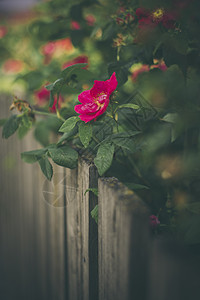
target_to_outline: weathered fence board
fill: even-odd
[[[99,182],[99,264],[99,299],[104,300],[121,299],[125,300],[132,299],[145,299],[145,292],[144,288],[146,281],[147,251],[149,239],[149,232],[147,222],[148,210],[145,204],[132,192],[126,188],[115,179],[100,179]]]
[[[97,175],[94,166],[88,164],[82,161],[83,162],[79,162],[78,175],[76,170],[66,170],[66,191],[67,231],[68,261],[69,299],[78,300],[98,299],[97,270],[98,261],[97,258],[97,226],[91,217],[90,213],[98,201],[95,196],[90,193],[84,193],[88,188],[97,187]]]
[[[0,251],[0,277],[1,279],[0,292],[2,299],[6,300],[19,299],[28,299],[33,300],[37,299],[48,300],[66,299],[65,257],[64,212],[64,185],[57,185],[55,175],[53,183],[49,183],[42,174],[37,164],[30,165],[23,162],[20,157],[21,152],[39,148],[38,144],[34,140],[30,132],[24,139],[19,141],[15,135],[6,140],[0,138],[0,195],[1,199],[0,220],[0,236],[1,240]],[[1,105],[0,118],[4,118],[9,115],[9,107],[13,98],[9,96],[3,96],[0,100]],[[57,173],[59,178],[63,180],[63,176],[64,168],[54,165],[54,172]],[[56,199],[58,194],[61,199],[58,206]],[[52,190],[55,183],[56,189]]]

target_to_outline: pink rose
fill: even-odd
[[[149,218],[150,226],[152,229],[156,229],[160,223],[160,221],[159,221],[157,216],[153,215],[152,214]]]
[[[34,94],[37,104],[40,106],[46,105],[49,101],[50,97],[50,91],[48,90],[44,87],[43,87],[39,90],[34,92]],[[49,110],[50,111],[54,113],[56,112],[56,110],[57,98],[55,97],[53,105]],[[63,97],[61,96],[59,96],[58,109],[61,107],[61,103],[63,102]]]
[[[74,107],[75,111],[80,114],[79,118],[86,123],[94,119],[94,120],[105,112],[108,106],[109,102],[109,98],[116,88],[118,83],[116,78],[115,71],[110,78],[111,79],[109,79],[105,81],[99,81],[95,80],[93,86],[90,90],[86,90],[81,93],[78,97],[79,102],[81,102],[81,104]]]
[[[71,21],[71,29],[74,30],[80,30],[81,29],[80,24],[76,21]]]

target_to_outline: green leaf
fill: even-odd
[[[98,224],[98,206],[97,204],[91,212],[91,215],[93,219],[94,219],[97,224]]]
[[[54,103],[54,95],[52,90],[50,93],[49,107],[52,107]]]
[[[59,93],[61,91],[62,87],[64,84],[64,79],[62,78],[60,78],[56,80],[53,84],[53,88],[52,89],[54,93]]]
[[[48,148],[50,156],[55,163],[61,166],[66,167],[72,169],[77,167],[78,155],[78,153],[73,149],[67,145],[59,147]]]
[[[126,108],[137,109],[141,108],[137,105],[132,103],[126,103],[128,104],[124,104],[117,107],[120,108]]]
[[[114,149],[115,149],[113,144],[109,143],[104,143],[103,145],[102,143],[98,149],[97,155],[95,159],[94,158],[94,162],[98,170],[99,175],[102,176],[110,167],[112,163],[114,153]]]
[[[133,183],[132,183],[126,182],[128,183],[124,183],[129,189],[138,190],[145,189],[149,189],[149,187],[144,185]]]
[[[98,189],[96,188],[90,188],[86,189],[86,191],[84,192],[84,196],[85,196],[87,192],[91,192],[96,196],[98,197]]]
[[[91,124],[85,124],[84,122],[80,122],[82,123],[79,123],[79,136],[81,141],[85,148],[87,148],[89,144],[92,137],[92,128]]]
[[[57,145],[61,145],[62,143],[63,142],[67,140],[73,136],[77,134],[78,130],[77,126],[76,128],[75,126],[71,131],[64,133],[60,139],[58,140]]]
[[[29,114],[24,114],[21,119],[21,120],[18,131],[18,136],[20,139],[24,137],[27,134],[29,130],[32,126],[32,122],[28,115]]]
[[[44,121],[44,120],[37,123],[36,124],[35,130],[34,132],[34,136],[37,141],[43,146],[45,147],[50,144],[49,139],[50,131],[47,125],[46,124],[46,120]]]
[[[103,30],[102,36],[102,40],[108,40],[112,39],[112,37],[116,34],[117,30],[116,24],[113,22],[109,23],[107,23]]]
[[[80,64],[75,64],[64,69],[61,74],[64,80],[66,81],[66,80],[70,79],[73,74],[78,74],[78,70],[79,71],[83,68],[87,66],[87,63],[78,63]]]
[[[5,122],[6,124],[7,119],[0,119],[0,127],[3,126],[4,126]]]
[[[75,126],[78,121],[80,120],[78,116],[74,116],[69,118],[62,124],[62,125],[59,130],[59,132],[68,132],[72,130]]]
[[[18,128],[21,120],[20,119],[17,115],[12,115],[5,123],[3,127],[2,136],[2,137],[7,139],[9,137],[13,134],[15,133],[15,132]]]
[[[53,168],[47,157],[43,158],[42,158],[38,161],[41,169],[43,173],[49,181],[52,179],[53,173]]]
[[[54,83],[52,83],[46,86],[45,87],[47,90],[51,91],[53,88]]]
[[[176,123],[176,122],[179,117],[177,113],[170,113],[166,114],[163,118],[160,119],[166,122],[172,123]]]
[[[135,136],[141,133],[140,131],[132,131],[128,132],[123,132],[115,134],[113,134],[111,138],[112,142],[116,145],[133,153],[134,152],[138,149],[138,147],[135,142],[134,137]]]
[[[64,84],[64,79],[62,78],[57,79],[54,83],[53,83],[47,86],[47,89],[50,90],[50,98],[49,107],[52,107],[54,102],[54,95],[56,94],[60,95],[59,94]]]
[[[37,149],[39,150],[34,150],[21,153],[21,158],[24,162],[29,163],[34,163],[42,158],[42,156],[46,153],[47,149]]]

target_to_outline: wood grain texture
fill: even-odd
[[[146,272],[147,250],[149,238],[149,233],[147,223],[148,210],[146,206],[136,195],[121,184],[114,178],[99,179],[99,265],[99,300],[124,299],[122,300],[136,299],[145,300],[144,289],[146,282]]]
[[[97,175],[93,165],[92,165],[80,160],[77,174],[77,170],[66,170],[66,201],[67,221],[68,267],[68,278],[69,300],[82,300],[97,299],[98,289],[97,260],[97,226],[91,217],[90,213],[94,206],[96,205],[97,201],[96,197],[90,193],[84,193],[88,188],[97,187]]]
[[[36,149],[40,147],[34,140],[32,133],[30,133],[20,141],[15,134],[7,140],[0,138],[0,207],[0,236],[1,240],[0,249],[0,294],[2,299],[7,300],[17,299],[40,300],[49,300],[66,299],[65,288],[65,266],[64,205],[64,185],[56,185],[56,176],[52,183],[47,182],[37,163],[31,165],[23,162],[20,157],[20,152]],[[0,96],[0,118],[4,118],[10,116],[9,107],[12,101],[12,96]],[[64,168],[60,167],[54,165],[54,171],[59,174],[57,177],[63,179]],[[56,200],[60,194],[61,199],[57,208]],[[51,201],[56,201],[52,205]],[[56,186],[54,189],[54,182]]]

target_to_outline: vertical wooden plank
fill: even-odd
[[[1,279],[0,290],[0,294],[4,300],[17,299],[57,300],[58,298],[62,300],[66,299],[65,286],[65,243],[64,228],[65,223],[64,218],[64,184],[58,180],[63,181],[64,168],[60,167],[54,165],[54,172],[58,174],[51,183],[46,180],[37,163],[32,165],[24,163],[19,156],[21,152],[39,148],[39,145],[35,142],[31,133],[23,139],[19,141],[15,135],[6,140],[0,139],[0,169],[1,173],[0,180],[0,234],[1,238],[0,253],[0,275]],[[9,107],[12,97],[10,96],[1,96],[0,101],[1,105],[0,118],[4,118],[9,115]]]
[[[167,240],[159,240],[155,239],[153,245],[152,250],[149,270],[148,291],[148,300],[166,300],[170,299],[173,300],[177,300],[200,299],[200,259],[199,246],[194,246],[190,247],[183,245],[177,243],[177,241]]]
[[[99,181],[99,242],[99,300],[104,300],[121,299],[125,300],[138,299],[142,300],[145,299],[144,291],[146,286],[146,267],[148,240],[149,233],[148,230],[148,210],[145,204],[133,192],[129,190],[113,178],[104,179],[100,178]]]
[[[66,182],[67,222],[68,261],[68,276],[69,300],[79,300],[98,299],[93,296],[97,294],[98,287],[97,280],[97,261],[96,257],[97,253],[97,229],[94,229],[96,225],[91,217],[90,212],[97,203],[97,199],[90,193],[84,193],[88,188],[97,187],[97,174],[93,165],[82,161],[79,162],[78,170],[67,170]],[[91,265],[89,260],[93,260]],[[90,226],[94,226],[93,230]]]
[[[58,299],[65,300],[65,269],[64,236],[64,168],[58,166],[53,164],[54,171],[54,175],[51,182],[45,182],[45,189],[47,193],[45,193],[45,200],[47,204],[46,211],[47,209],[47,232],[48,238],[47,243],[48,247],[47,251],[48,259],[48,265],[47,269],[48,275],[48,285],[49,295],[50,299]]]
[[[37,147],[30,134],[20,142],[15,135],[6,140],[0,138],[0,169],[1,173],[0,182],[1,208],[0,215],[1,255],[0,254],[2,267],[1,271],[3,295],[4,299],[23,298],[33,297],[38,298],[39,292],[38,286],[34,286],[36,275],[36,270],[34,262],[36,260],[35,237],[34,209],[35,209],[33,196],[35,189],[33,182],[35,172],[38,171],[37,167],[23,163],[20,157],[20,153],[33,147]],[[12,97],[2,95],[0,101],[1,105],[0,118],[6,118],[9,114],[9,107]],[[35,182],[36,188],[37,191],[37,182]],[[11,285],[13,288],[9,289]]]

